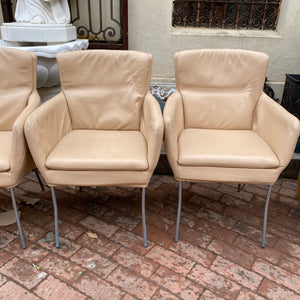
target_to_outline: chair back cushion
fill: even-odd
[[[28,101],[28,98],[32,91],[32,90],[36,88],[36,55],[30,52],[8,48],[0,47],[0,131],[10,131],[16,119],[26,106]]]
[[[114,130],[138,130],[140,123],[141,108],[143,101],[145,95],[149,89],[152,69],[152,58],[150,54],[135,51],[101,50],[87,50],[83,51],[75,51],[67,53],[60,53],[57,57],[61,84],[67,100],[71,116],[73,129],[91,129]]]
[[[253,112],[257,102],[262,92],[268,65],[268,56],[263,53],[251,51],[231,49],[205,49],[203,50],[189,50],[176,53],[175,58],[175,62],[176,84],[183,99],[183,103],[185,122],[185,128],[222,129],[251,129],[253,118]]]

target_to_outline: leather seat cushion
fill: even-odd
[[[141,132],[137,131],[89,130],[73,130],[63,137],[50,153],[46,161],[46,167],[50,169],[59,170],[72,170],[76,171],[91,170],[138,170],[142,171],[148,169],[147,152],[147,147],[145,139]]]
[[[252,131],[248,130],[222,130],[200,129],[184,129],[178,139],[179,155],[178,163],[183,166],[202,166],[221,167],[244,168],[253,168],[257,169],[274,168],[279,167],[279,160],[270,147],[259,135]]]
[[[10,168],[10,155],[11,135],[12,135],[11,131],[0,131],[0,172],[4,172],[9,170]]]

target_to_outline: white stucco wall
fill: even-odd
[[[172,16],[172,0],[128,0],[129,6],[129,49],[132,49],[149,52],[153,55],[153,70],[152,81],[170,81],[174,80],[173,56],[175,52],[187,49],[210,48],[236,48],[260,51],[267,53],[270,58],[270,64],[267,77],[275,91],[277,97],[281,97],[286,73],[300,73],[300,0],[282,0],[279,22],[276,31],[221,30],[217,29],[181,28],[172,28],[171,22]]]
[[[3,24],[3,19],[1,7],[0,8],[0,25]],[[0,39],[1,37],[1,31],[0,33]]]

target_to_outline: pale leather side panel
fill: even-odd
[[[276,154],[280,162],[280,167],[286,167],[290,161],[294,152],[300,131],[300,121],[264,93],[263,92],[256,107],[253,125],[253,130],[259,134],[270,146]]]
[[[11,166],[10,153],[11,140],[12,132],[10,131],[0,131],[0,172],[4,172],[10,170]]]
[[[64,94],[62,92],[42,105],[33,113],[29,117],[25,124],[25,133],[28,144],[36,165],[44,177],[46,169],[45,164],[47,157],[58,141],[72,129],[71,125],[71,121],[67,104]]]
[[[273,185],[276,181],[284,168],[264,169],[231,168],[207,167],[185,166],[179,166],[173,171],[176,180],[183,181],[192,181],[215,182],[237,183],[260,184]]]
[[[142,109],[141,120],[141,124],[140,129],[146,140],[147,144],[148,170],[153,172],[157,164],[161,151],[164,127],[162,115],[160,107],[157,101],[149,91],[145,97]]]
[[[182,100],[178,90],[175,90],[173,94],[169,97],[165,106],[163,116],[164,120],[165,130],[164,143],[168,159],[173,171],[178,167],[178,139],[180,134],[184,128],[184,115],[183,111]]]
[[[39,106],[40,102],[40,97],[35,89],[34,92],[29,96],[28,103],[26,107],[17,118],[14,123],[11,133],[11,137],[9,145],[10,166],[10,170],[7,172],[0,172],[0,186],[12,187],[18,184],[21,179],[35,167],[35,165],[32,158],[25,139],[24,128],[25,122],[30,114]]]
[[[52,186],[63,185],[88,186],[116,186],[139,187],[147,187],[153,173],[149,171],[62,171],[50,170],[48,169],[43,175],[48,185]]]

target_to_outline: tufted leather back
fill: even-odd
[[[189,50],[176,53],[175,60],[176,85],[182,97],[185,121],[185,128],[224,129],[251,129],[253,120],[253,111],[262,92],[269,60],[267,55],[263,53],[251,51],[231,49],[205,49],[201,50]]]
[[[138,130],[140,125],[141,109],[144,97],[149,89],[152,69],[152,58],[150,54],[135,51],[101,50],[88,50],[86,51],[77,51],[66,53],[60,53],[57,58],[62,88],[66,96],[71,117],[73,129],[91,129],[114,130]]]

